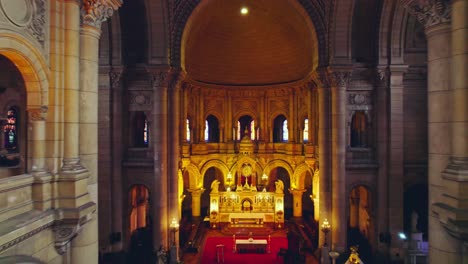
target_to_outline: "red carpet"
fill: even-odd
[[[270,247],[270,253],[233,253],[233,237],[209,237],[206,241],[204,249],[201,260],[201,264],[206,264],[217,263],[216,256],[216,245],[223,244],[224,246],[224,263],[227,264],[276,264],[283,263],[283,258],[277,258],[277,254],[280,248],[287,248],[287,238],[283,237],[272,237]],[[266,237],[255,237],[255,239],[269,239]],[[236,237],[239,239],[245,239],[248,237]]]

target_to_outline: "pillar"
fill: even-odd
[[[324,68],[317,71],[319,75],[316,82],[319,83],[318,92],[318,109],[319,113],[318,115],[319,121],[318,133],[319,179],[320,184],[318,196],[319,200],[319,207],[320,213],[319,226],[322,226],[324,220],[326,219],[330,220],[331,214],[330,208],[331,204],[330,198],[331,192],[331,168],[330,143],[329,138],[331,133],[330,128],[330,84],[328,74]],[[319,232],[319,247],[323,245],[325,240],[324,237],[323,232]]]
[[[98,177],[97,173],[98,147],[98,124],[97,120],[98,116],[98,60],[99,40],[101,32],[100,28],[102,23],[121,5],[121,1],[100,1],[98,4],[93,1],[85,1],[82,6],[81,19],[82,22],[79,39],[74,40],[79,43],[80,50],[79,65],[80,89],[77,101],[79,97],[79,158],[87,168],[89,172],[88,184],[87,188],[92,202],[97,205],[97,194],[98,190],[97,185]],[[86,217],[90,221],[82,226],[80,233],[72,242],[71,247],[71,255],[72,263],[98,263],[98,215],[97,211]]]
[[[181,194],[179,194],[179,171],[180,149],[181,137],[179,133],[181,121],[180,110],[181,102],[180,98],[182,81],[184,80],[185,76],[183,72],[179,71],[170,74],[172,75],[176,75],[174,81],[169,86],[170,91],[169,96],[170,104],[168,105],[169,109],[168,116],[168,126],[170,133],[168,133],[168,137],[171,144],[168,145],[170,156],[168,161],[170,165],[168,177],[170,187],[169,198],[169,215],[171,222],[174,217],[179,222],[179,208],[180,210],[179,199]],[[176,236],[176,244],[178,244],[178,236]]]
[[[347,196],[346,195],[346,170],[345,165],[346,143],[346,91],[351,75],[349,71],[339,69],[335,69],[332,73],[331,106],[331,117],[332,131],[331,136],[332,186],[332,199],[331,240],[337,252],[344,252],[346,246],[347,228],[346,205]]]
[[[167,122],[168,114],[168,88],[169,68],[155,68],[148,70],[152,78],[153,96],[153,126],[157,128],[152,130],[152,134],[154,153],[154,179],[152,196],[153,206],[153,232],[154,250],[157,251],[160,246],[167,249],[169,246],[169,236],[171,235],[168,229],[171,220],[168,205],[169,198],[168,196],[169,178],[168,171],[169,167],[168,160],[168,126]]]
[[[192,197],[192,216],[195,217],[200,217],[201,215],[201,196],[202,194],[205,190],[202,188],[198,189],[189,189],[188,191],[191,193]]]
[[[46,161],[46,116],[48,108],[45,106],[38,109],[28,109],[29,119],[31,130],[30,142],[29,146],[32,146],[31,155],[31,163],[32,161],[31,170],[32,174],[38,176],[43,174],[47,174]]]
[[[404,203],[403,199],[404,187],[404,135],[403,130],[404,126],[403,107],[403,80],[404,74],[407,69],[407,65],[390,65],[389,70],[388,111],[388,126],[390,130],[387,139],[388,144],[387,161],[388,180],[387,185],[388,191],[388,223],[389,231],[394,239],[392,239],[391,244],[392,252],[398,252],[402,242],[398,239],[398,233],[403,231],[403,209]]]
[[[449,213],[445,209],[454,207],[442,204],[444,193],[447,187],[440,172],[446,168],[451,154],[452,138],[451,112],[452,106],[455,102],[451,102],[451,82],[456,81],[450,79],[451,75],[451,46],[451,16],[452,12],[450,1],[429,1],[425,2],[415,1],[409,1],[406,5],[409,12],[417,17],[425,27],[428,44],[428,153],[429,215],[429,263],[461,263],[461,244],[445,230],[442,222],[447,222]],[[457,186],[458,182],[452,182],[452,186]],[[462,9],[456,12],[464,12]],[[467,43],[460,43],[461,46]],[[461,74],[466,76],[466,72]]]
[[[293,217],[302,217],[302,196],[306,189],[290,189],[290,192],[293,196]]]
[[[62,174],[74,174],[86,172],[86,169],[81,165],[79,157],[79,115],[80,111],[79,102],[79,90],[80,86],[79,79],[79,42],[80,37],[79,33],[80,27],[79,23],[80,19],[80,9],[78,1],[65,1],[65,24],[64,22],[65,31],[64,72],[65,77],[64,82],[64,142],[63,165],[61,171]]]

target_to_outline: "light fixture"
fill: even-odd
[[[241,7],[240,11],[241,15],[245,16],[246,15],[249,13],[249,9],[247,7],[243,6],[244,7]]]
[[[327,235],[331,228],[331,227],[327,219],[325,219],[321,226],[321,230],[324,234],[324,246],[327,246]]]
[[[402,232],[400,232],[399,231],[398,236],[401,240],[406,240],[407,238],[406,234]]]
[[[171,224],[170,223],[170,228],[173,233],[173,245],[176,245],[176,232],[177,232],[179,228],[179,224],[177,220],[175,219],[177,218],[173,218]]]

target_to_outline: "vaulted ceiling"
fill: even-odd
[[[182,64],[191,79],[205,83],[224,85],[264,85],[284,83],[300,80],[308,76],[316,65],[314,64],[317,46],[313,27],[301,8],[293,4],[294,1],[284,0],[257,0],[253,1],[241,0],[231,0],[227,1],[202,1],[192,14],[185,29],[182,42]],[[249,9],[248,15],[241,15],[240,10],[244,6]]]

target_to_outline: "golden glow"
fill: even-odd
[[[249,9],[248,8],[244,6],[245,7],[241,7],[240,11],[241,15],[245,15],[244,16],[248,14],[249,13]]]

